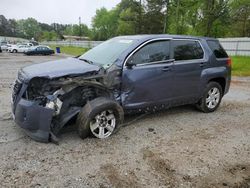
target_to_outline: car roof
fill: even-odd
[[[188,39],[203,40],[201,39],[206,40],[215,40],[215,38],[204,37],[200,36],[195,36],[183,35],[179,35],[163,34],[144,34],[140,35],[134,35],[120,36],[115,38],[125,39],[136,40],[140,40],[144,41],[153,39],[162,38],[181,39]]]
[[[37,46],[31,46],[31,49],[35,49],[39,47],[44,47],[49,48],[51,47],[43,45],[39,45]]]

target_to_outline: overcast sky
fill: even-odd
[[[110,10],[118,4],[121,0],[0,0],[0,14],[4,15],[8,19],[12,18],[19,19],[25,18],[32,17],[36,19],[40,22],[51,24],[52,23],[70,24],[79,23],[79,17],[81,17],[82,22],[90,26],[92,18],[95,14],[96,9],[103,7],[105,7]]]

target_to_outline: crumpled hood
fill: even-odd
[[[100,67],[96,65],[92,65],[85,62],[76,58],[68,58],[66,59],[56,60],[43,63],[36,64],[22,68],[19,73],[19,76],[23,77],[24,80],[27,81],[35,77],[44,77],[53,78],[70,75],[75,75],[82,74],[95,71],[99,71]]]

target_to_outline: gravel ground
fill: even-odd
[[[10,114],[10,96],[11,92],[10,85],[16,77],[17,70],[21,67],[32,64],[66,57],[62,55],[29,57],[17,54],[0,53],[0,141],[0,187],[132,187],[236,187],[250,187],[250,78],[240,78],[234,77],[229,94],[225,96],[219,109],[215,113],[206,114],[198,112],[191,106],[185,106],[171,109],[167,111],[149,115],[133,123],[121,128],[119,132],[108,139],[102,140],[90,138],[81,140],[73,129],[65,130],[61,137],[59,145],[38,143],[27,137],[19,127],[14,124]],[[135,117],[128,117],[125,119],[132,119]]]

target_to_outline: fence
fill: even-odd
[[[233,55],[233,56],[237,55],[244,56],[250,56],[250,38],[220,38],[219,40],[224,49],[226,50],[229,55]]]
[[[250,56],[250,38],[220,38],[219,40],[222,45],[229,55],[233,55]],[[88,48],[92,48],[102,43],[104,41],[51,41],[49,42],[44,42],[41,44],[48,45],[55,45],[70,46],[74,46]]]
[[[45,41],[47,42],[42,42],[43,45],[49,45],[47,46],[51,45],[66,46],[73,46],[87,48],[92,48],[102,43],[104,41]]]
[[[24,42],[28,42],[28,40],[26,39],[14,37],[10,37],[0,36],[0,42],[4,41],[12,43]]]

